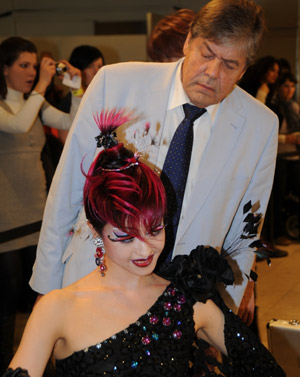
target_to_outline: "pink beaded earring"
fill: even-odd
[[[99,272],[100,272],[102,277],[104,277],[106,272],[107,268],[104,261],[105,252],[104,245],[103,241],[101,237],[98,237],[94,239],[94,243],[96,247],[95,260],[96,265],[99,266]]]

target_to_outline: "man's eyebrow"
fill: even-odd
[[[237,66],[237,67],[239,66],[239,62],[233,59],[226,59],[222,58],[222,62],[223,61],[226,63],[233,64]]]
[[[239,66],[239,62],[238,61],[233,59],[228,59],[222,58],[220,59],[226,63],[233,64],[237,66]],[[205,47],[207,48],[212,55],[216,56],[215,52],[214,52],[208,44],[207,42],[204,42]]]

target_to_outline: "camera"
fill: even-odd
[[[67,71],[67,67],[64,63],[58,62],[56,64],[56,75],[58,76],[60,75],[64,75]]]

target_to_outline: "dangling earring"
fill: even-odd
[[[104,261],[105,252],[104,245],[103,241],[101,237],[98,237],[94,239],[94,243],[96,247],[95,260],[96,265],[99,266],[99,272],[100,272],[102,277],[104,277],[106,272],[107,268]]]

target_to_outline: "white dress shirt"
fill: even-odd
[[[157,162],[157,166],[161,171],[168,151],[168,147],[178,126],[184,118],[183,104],[187,103],[192,104],[184,90],[181,80],[182,63],[177,68],[175,79],[171,88],[167,111],[165,122],[167,126],[163,128],[162,140]],[[181,213],[183,213],[189,200],[190,195],[193,189],[194,183],[203,153],[206,147],[212,131],[217,112],[219,108],[219,104],[215,104],[207,107],[204,114],[194,122],[194,138],[191,157],[188,179],[187,181]]]

